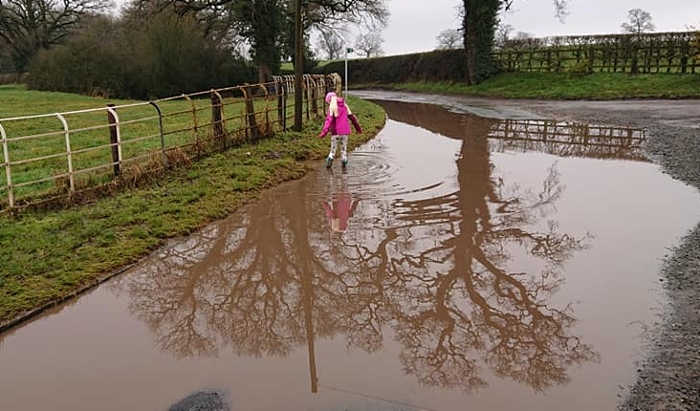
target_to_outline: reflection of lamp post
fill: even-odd
[[[355,50],[351,49],[353,48],[345,47],[345,92],[344,97],[347,98],[348,88],[348,53],[351,53]]]
[[[307,352],[308,354],[311,389],[311,393],[318,393],[318,378],[316,362],[315,347],[315,338],[313,322],[313,301],[314,297],[313,292],[313,284],[312,279],[309,278],[310,274],[302,273],[302,296],[304,303],[304,319],[307,343]]]

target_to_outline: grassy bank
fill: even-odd
[[[641,98],[700,98],[700,74],[666,74],[630,75],[619,73],[597,73],[578,77],[562,73],[506,73],[494,77],[478,85],[468,86],[463,83],[412,83],[381,85],[371,84],[351,85],[355,88],[369,88],[376,87],[401,90],[437,93],[446,93],[488,97],[548,99],[584,99],[599,100]]]
[[[6,215],[0,217],[0,325],[27,311],[70,295],[103,276],[139,259],[162,244],[168,238],[185,235],[210,222],[223,217],[257,197],[261,190],[287,180],[298,178],[319,165],[318,161],[326,155],[329,140],[315,138],[321,126],[320,120],[310,122],[301,133],[283,133],[256,145],[239,147],[213,156],[179,169],[150,185],[103,199],[89,205],[58,211],[26,214],[14,219]],[[372,103],[351,99],[353,109],[359,116],[365,131],[363,135],[352,135],[349,147],[355,147],[374,136],[386,121],[383,111]],[[66,100],[57,101],[60,107],[42,107],[48,111],[68,110],[96,103],[94,99],[73,96]],[[18,98],[12,104],[29,104]],[[52,93],[47,93],[47,100],[53,99]],[[27,101],[34,101],[36,96],[32,95]]]

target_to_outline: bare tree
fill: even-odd
[[[343,49],[344,43],[343,39],[333,30],[319,30],[318,42],[319,46],[323,54],[327,56],[329,60],[332,60],[340,58]]]
[[[645,32],[651,32],[655,30],[655,26],[652,22],[652,17],[650,13],[638,8],[636,9],[632,9],[628,11],[628,21],[621,24],[623,31],[629,33],[636,34],[638,35]]]
[[[462,35],[460,31],[456,29],[447,29],[440,32],[436,39],[438,43],[438,49],[456,49],[461,47],[463,42]]]
[[[523,41],[527,40],[535,38],[534,37],[534,35],[530,33],[521,31],[519,31],[515,34],[514,39],[517,40]]]
[[[514,29],[513,25],[505,24],[499,24],[496,31],[495,35],[494,44],[497,47],[505,47],[509,40],[510,40],[510,36]]]
[[[355,48],[367,57],[372,57],[381,56],[383,52],[381,45],[384,41],[379,32],[375,31],[364,34],[359,34],[356,38],[355,44]]]
[[[114,6],[113,0],[6,0],[0,3],[0,41],[6,44],[9,50],[16,69],[19,73],[25,71],[30,60],[40,49],[47,49],[51,46],[60,43],[80,21],[83,16],[87,14],[103,11]]]

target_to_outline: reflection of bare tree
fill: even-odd
[[[434,247],[417,247],[418,252],[404,254],[403,265],[394,273],[398,277],[410,276],[411,287],[402,287],[400,294],[406,302],[395,316],[398,320],[397,334],[404,348],[401,358],[407,370],[428,385],[461,387],[467,391],[485,385],[478,372],[478,357],[499,376],[512,378],[537,390],[568,381],[566,371],[568,366],[595,358],[592,348],[569,334],[575,322],[571,308],[556,309],[547,306],[546,297],[557,289],[560,283],[559,270],[572,253],[585,247],[584,240],[556,233],[556,224],[550,223],[544,233],[526,229],[563,193],[555,169],[551,169],[540,193],[508,192],[503,181],[492,182],[487,136],[492,122],[474,117],[465,117],[466,129],[474,131],[463,143],[458,167],[460,191],[438,198],[397,204],[401,220],[410,222],[419,220],[440,227],[426,235],[433,238],[435,231],[445,233]],[[508,251],[521,246],[526,253],[544,262],[540,275],[506,271],[503,267],[509,260]],[[419,242],[426,239],[414,232],[410,237]],[[409,222],[407,230],[416,231]]]
[[[570,306],[551,308],[547,300],[559,287],[561,267],[574,253],[586,246],[586,240],[561,234],[555,222],[539,222],[563,193],[555,167],[551,168],[540,193],[522,190],[494,176],[487,139],[494,122],[467,116],[460,119],[459,130],[468,130],[457,165],[459,189],[438,198],[392,202],[392,213],[384,214],[387,205],[383,200],[363,199],[347,232],[340,237],[328,237],[326,214],[319,199],[306,194],[311,183],[307,178],[283,189],[266,192],[261,200],[240,218],[232,218],[167,250],[139,274],[126,277],[114,287],[128,291],[132,299],[131,310],[153,330],[160,347],[181,356],[214,355],[224,346],[244,356],[283,355],[306,344],[309,355],[312,391],[316,390],[315,340],[344,335],[350,347],[372,352],[382,349],[386,332],[391,328],[401,346],[400,358],[407,372],[426,385],[457,388],[469,391],[486,385],[483,369],[541,390],[552,385],[567,383],[567,367],[596,358],[592,348],[571,334],[575,320]],[[359,218],[371,209],[382,218]],[[526,270],[508,269],[524,263]]]
[[[217,229],[192,237],[188,243],[171,249],[134,281],[126,281],[125,285],[135,298],[131,308],[140,316],[159,337],[159,343],[164,348],[184,356],[191,355],[212,354],[223,345],[231,345],[237,352],[247,355],[284,355],[306,340],[304,313],[310,292],[317,304],[311,309],[321,325],[334,323],[333,313],[326,310],[342,286],[333,284],[335,275],[323,266],[323,261],[313,258],[314,252],[307,240],[305,206],[293,202],[303,200],[305,196],[280,199],[267,192],[243,221],[229,220],[228,224],[219,224]],[[315,333],[319,336],[330,334],[329,327],[317,326]]]
[[[304,340],[298,329],[289,325],[299,320],[291,304],[280,304],[296,291],[286,275],[292,264],[284,255],[278,255],[277,250],[283,249],[280,236],[269,235],[275,230],[276,219],[266,217],[275,213],[275,203],[262,200],[258,212],[239,225],[218,225],[227,232],[215,230],[191,237],[187,243],[170,249],[136,279],[125,281],[124,285],[135,298],[131,307],[157,335],[159,346],[181,356],[215,354],[222,344],[234,342],[237,351],[249,355],[284,354]],[[234,249],[229,242],[234,238],[240,238]],[[228,320],[229,316],[238,319],[234,322]]]

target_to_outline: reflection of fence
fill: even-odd
[[[450,138],[463,140],[470,139],[488,139],[491,151],[537,151],[559,156],[570,156],[605,159],[615,159],[641,161],[651,161],[645,156],[643,148],[646,137],[643,129],[638,129],[592,125],[539,119],[515,120],[480,117],[470,113],[456,112],[440,105],[385,100],[377,102],[386,110],[390,119],[414,125]]]
[[[579,70],[613,72],[652,73],[693,73],[700,70],[700,31],[689,32],[647,33],[639,35],[627,34],[552,37],[517,40],[510,41],[494,53],[494,57],[506,71],[561,71],[575,66]]]
[[[3,160],[0,172],[0,212],[41,201],[74,198],[76,194],[121,184],[142,174],[163,171],[173,164],[248,142],[254,142],[271,135],[276,131],[290,129],[293,117],[294,76],[279,76],[270,83],[238,86],[212,90],[151,101],[58,113],[0,119],[0,132]],[[338,75],[304,75],[303,110],[307,120],[323,113],[325,91],[339,88]]]
[[[491,149],[497,151],[538,151],[564,157],[581,157],[607,159],[617,159],[641,161],[650,161],[643,152],[643,144],[646,138],[642,129],[622,128],[558,122],[550,120],[503,120],[493,127],[489,134]]]

